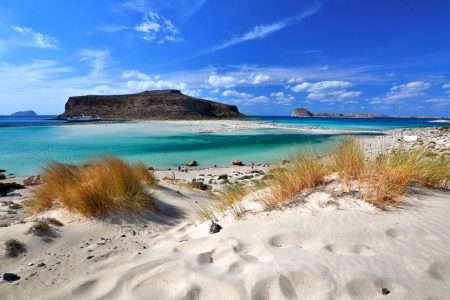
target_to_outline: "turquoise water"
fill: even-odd
[[[245,162],[273,162],[286,158],[298,151],[308,151],[321,152],[332,146],[340,137],[330,135],[304,134],[290,130],[272,129],[244,130],[240,131],[211,133],[201,133],[202,128],[196,125],[151,122],[83,125],[62,125],[61,122],[49,121],[44,118],[37,118],[26,120],[10,120],[0,117],[0,168],[19,175],[35,174],[50,161],[59,161],[69,163],[78,163],[106,155],[116,155],[130,161],[142,161],[148,165],[160,168],[171,168],[193,159],[197,160],[201,166],[222,165],[229,165],[233,159],[239,159]],[[315,127],[358,129],[393,128],[372,124],[367,125],[367,120],[360,122],[353,120],[339,123],[341,120],[326,120],[321,123],[314,119]],[[306,121],[288,118],[263,118],[264,121],[293,126],[311,126],[311,119]],[[415,124],[396,123],[388,126],[413,127],[424,126],[425,123]]]

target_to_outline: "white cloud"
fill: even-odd
[[[15,32],[19,34],[19,37],[11,39],[13,40],[11,41],[17,45],[26,47],[45,48],[53,49],[57,48],[58,43],[57,39],[48,35],[35,31],[31,28],[18,26],[11,27]]]
[[[270,80],[270,76],[263,74],[252,74],[250,77],[250,82],[255,85],[258,85],[262,83],[266,82]]]
[[[84,49],[80,51],[80,61],[88,63],[91,67],[91,75],[96,76],[100,75],[107,65],[110,56],[110,52],[108,50],[102,49]]]
[[[187,89],[187,84],[183,82],[176,82],[168,80],[162,80],[159,75],[151,76],[135,70],[124,71],[121,77],[128,80],[125,83],[126,87],[134,91],[154,90],[165,89],[177,89],[183,91]]]
[[[291,90],[298,93],[301,92],[306,92],[307,94],[306,98],[310,100],[320,100],[324,101],[331,102],[339,100],[344,100],[359,97],[362,93],[359,91],[348,91],[347,89],[353,86],[351,82],[345,81],[331,80],[333,81],[322,81],[313,83],[307,82],[303,82],[291,87]]]
[[[229,88],[235,86],[237,82],[236,78],[232,76],[222,76],[214,74],[209,76],[208,81],[209,85],[215,88],[226,87],[224,88]]]
[[[333,81],[322,81],[314,83],[304,82],[301,83],[292,87],[292,91],[297,92],[305,92],[303,91],[312,92],[317,92],[317,93],[321,92],[325,92],[330,90],[339,89],[343,89],[351,87],[353,85],[349,82],[345,81],[339,81],[335,80]]]
[[[414,98],[425,95],[425,91],[431,87],[431,84],[423,81],[413,81],[405,84],[397,85],[391,87],[390,91],[386,94],[385,99],[394,101],[403,99]]]
[[[179,34],[179,30],[175,27],[172,21],[150,10],[148,13],[144,15],[142,22],[134,27],[134,30],[138,32],[143,33],[143,39],[150,41],[156,41],[160,43],[167,41],[171,42],[180,40]]]
[[[288,94],[283,93],[285,92],[280,91],[280,92],[271,93],[271,97],[275,98],[277,104],[286,105],[291,105],[295,100],[295,99],[292,95]]]
[[[254,27],[250,30],[240,35],[236,36],[221,44],[213,47],[205,53],[209,53],[217,51],[239,44],[249,41],[257,39],[261,39],[271,34],[279,31],[283,29],[288,26],[292,25],[299,22],[305,18],[314,14],[320,9],[320,2],[315,2],[313,6],[300,14],[294,17],[284,19],[275,23],[258,25]]]
[[[444,89],[446,93],[450,93],[450,83],[447,83],[442,85],[442,89]]]
[[[253,95],[248,93],[243,92],[239,92],[235,90],[225,90],[222,94],[222,96],[227,97],[231,97],[247,99],[253,97]]]

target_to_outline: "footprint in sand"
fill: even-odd
[[[422,229],[412,229],[408,230],[399,228],[391,228],[386,231],[386,235],[389,237],[400,240],[405,241],[418,239],[422,240],[433,241],[439,240],[440,239],[436,236]]]
[[[353,245],[351,244],[342,243],[338,243],[336,244],[332,244],[326,245],[323,249],[332,253],[339,254],[337,255],[352,256],[375,256],[376,252],[368,246],[360,244]]]
[[[300,234],[294,232],[292,233],[282,234],[273,236],[269,241],[269,245],[273,247],[280,248],[297,247],[301,248],[302,246],[302,240],[300,236]]]
[[[428,270],[428,274],[433,278],[437,280],[442,281],[447,283],[450,282],[450,258],[445,259],[447,260],[436,261],[431,264]]]
[[[293,272],[286,274],[268,278],[258,281],[253,287],[251,291],[251,299],[254,300],[279,299],[309,299],[326,300],[331,299],[331,295],[335,293],[336,287],[335,281],[325,272],[324,273],[306,272]]]

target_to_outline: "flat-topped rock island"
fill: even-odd
[[[246,117],[241,114],[236,106],[224,104],[208,100],[200,99],[185,95],[178,90],[155,90],[135,94],[115,95],[93,95],[70,97],[67,102],[65,108],[65,112],[59,118],[64,119],[82,116],[97,116],[103,119],[110,120],[182,120],[205,119],[233,119]]]

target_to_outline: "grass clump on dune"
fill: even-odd
[[[337,172],[344,189],[348,189],[350,185],[360,191],[364,200],[376,206],[381,208],[398,203],[410,184],[417,183],[427,187],[436,188],[450,188],[450,158],[442,155],[437,155],[425,149],[396,149],[380,155],[374,159],[366,159],[362,147],[356,139],[348,138],[343,141],[324,158],[300,156],[289,165],[276,168],[271,171],[271,195],[267,201],[269,207],[276,206],[292,199],[299,193],[308,188],[312,188],[322,184],[325,176],[332,172]]]
[[[359,142],[355,139],[351,138],[347,138],[337,146],[330,156],[331,162],[331,170],[338,172],[344,184],[348,184],[352,180],[359,176],[363,171],[365,167],[365,160],[364,153]]]
[[[142,164],[129,164],[119,159],[111,157],[106,157],[81,166],[77,166],[58,163],[53,163],[46,167],[41,175],[43,183],[35,190],[33,198],[28,204],[30,212],[38,212],[56,207],[61,207],[88,217],[101,217],[120,212],[139,214],[145,209],[153,208],[152,198],[144,192],[145,185],[154,185],[156,181],[154,175]]]
[[[272,207],[282,203],[292,198],[305,189],[315,187],[322,184],[325,176],[329,173],[328,169],[320,158],[312,156],[306,156],[300,155],[288,165],[272,170],[270,183],[271,189],[271,196],[266,201],[266,205]]]

